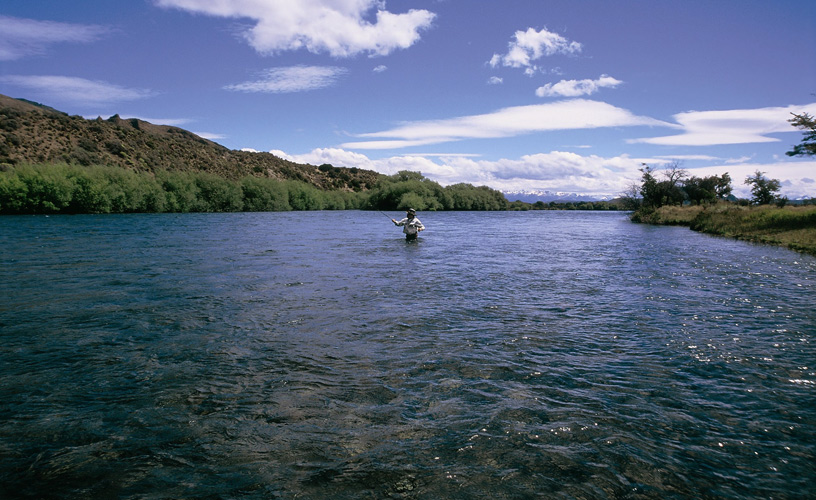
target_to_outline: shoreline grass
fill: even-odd
[[[706,206],[664,206],[648,214],[641,214],[632,220],[654,224],[687,226],[694,230],[708,234],[719,235],[749,241],[780,246],[808,254],[816,256],[816,206],[791,206],[779,207],[767,205],[752,207],[739,206],[728,203]]]

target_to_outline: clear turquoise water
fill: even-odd
[[[419,213],[428,230],[412,244],[379,212],[310,212],[296,213],[2,217],[0,225],[0,498],[452,498],[456,499],[591,498],[814,498],[816,489],[816,259],[782,249],[702,235],[686,229],[629,224],[625,214],[574,212],[473,213]]]

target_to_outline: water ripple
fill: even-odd
[[[632,225],[620,214],[550,212],[425,214],[428,230],[417,243],[407,244],[386,223],[366,212],[18,217],[0,218],[0,288],[0,496],[7,498],[494,498],[805,498],[813,496],[816,444],[815,259],[784,250],[705,236],[684,229]],[[341,239],[334,230],[341,221],[357,231]]]

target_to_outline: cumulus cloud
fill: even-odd
[[[605,158],[593,155],[582,156],[575,153],[558,151],[524,156],[517,159],[482,160],[466,154],[424,155],[404,155],[373,159],[365,155],[340,148],[321,148],[302,155],[289,155],[281,151],[271,151],[272,153],[292,161],[314,164],[328,163],[336,166],[361,168],[391,175],[403,170],[417,171],[443,185],[448,185],[463,182],[475,185],[485,185],[505,191],[534,190],[565,191],[598,196],[615,196],[640,177],[641,160],[624,156]]]
[[[338,78],[348,72],[345,68],[320,66],[301,66],[296,66],[273,68],[266,71],[260,80],[246,82],[223,87],[227,90],[251,93],[288,93],[314,90],[332,86]]]
[[[539,31],[529,27],[527,31],[517,31],[508,46],[508,52],[504,54],[494,54],[489,63],[494,68],[500,66],[516,68],[524,68],[529,75],[533,73],[539,68],[533,63],[543,57],[559,54],[571,55],[581,53],[583,44],[571,41],[560,35],[543,29]]]
[[[769,107],[765,108],[711,111],[693,111],[676,114],[673,117],[684,132],[676,135],[634,139],[629,143],[642,143],[675,146],[711,146],[716,145],[779,142],[778,138],[770,137],[769,134],[784,132],[797,132],[787,120],[791,118],[791,113],[816,113],[816,102],[805,105],[793,105],[785,107]]]
[[[490,85],[498,85],[503,83],[503,79],[499,77],[494,76],[490,78],[487,83]]]
[[[576,97],[593,94],[602,88],[613,88],[624,82],[607,75],[602,75],[599,79],[595,80],[586,79],[582,80],[562,80],[556,83],[550,83],[536,89],[536,95],[540,97]]]
[[[26,88],[35,93],[56,102],[86,105],[101,105],[125,101],[142,99],[154,96],[156,93],[150,90],[129,88],[102,81],[94,81],[77,77],[55,76],[8,75],[0,77],[0,81],[15,86]]]
[[[50,45],[58,43],[84,43],[96,41],[110,31],[107,27],[95,25],[85,25],[27,19],[4,16],[0,16],[0,61],[10,61],[45,53]]]
[[[269,152],[284,159],[296,162],[317,165],[328,163],[335,166],[354,167],[372,170],[376,170],[374,161],[362,154],[337,148],[318,148],[308,153],[299,155],[291,155],[281,150],[270,150]]]
[[[377,65],[373,70],[373,72],[377,73],[381,73],[386,71],[388,69],[387,66],[383,65]]]
[[[669,162],[656,158],[635,158],[625,155],[606,157],[561,151],[526,155],[513,159],[483,160],[468,154],[420,155],[404,155],[373,159],[363,154],[339,148],[320,148],[301,155],[290,155],[277,149],[270,152],[288,160],[316,165],[327,163],[340,167],[356,167],[391,175],[403,170],[417,171],[443,185],[448,185],[463,182],[475,185],[484,185],[507,192],[536,190],[574,193],[589,196],[617,196],[630,186],[632,182],[639,182],[641,175],[639,168],[645,163],[661,165]],[[816,161],[786,160],[777,163],[726,165],[714,162],[707,166],[688,168],[690,174],[702,177],[727,173],[732,177],[735,196],[750,197],[750,188],[741,182],[757,170],[766,172],[769,177],[780,179],[784,184],[784,194],[790,197],[813,196],[814,181],[810,173],[816,170]]]
[[[162,7],[173,8],[220,17],[254,20],[254,26],[244,33],[244,37],[255,50],[264,54],[272,54],[284,51],[304,49],[314,53],[327,53],[335,57],[350,57],[362,53],[373,55],[387,55],[395,50],[408,48],[420,39],[420,32],[431,27],[435,14],[425,10],[412,9],[405,13],[397,14],[384,10],[384,3],[379,0],[230,0],[156,0],[156,4]]]
[[[432,144],[468,139],[478,139],[508,137],[537,132],[573,129],[589,129],[603,127],[642,126],[673,126],[667,123],[647,117],[634,115],[627,110],[604,103],[590,100],[576,99],[545,104],[510,107],[486,114],[431,121],[413,122],[385,131],[361,134],[357,137],[375,140],[351,142],[342,145],[342,147],[352,149],[389,149]]]

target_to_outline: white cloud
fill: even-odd
[[[487,83],[490,85],[498,85],[503,83],[503,79],[499,77],[494,76],[490,78]]]
[[[603,127],[642,126],[673,126],[667,123],[647,117],[634,115],[627,110],[604,103],[590,100],[576,99],[545,104],[511,107],[486,114],[460,117],[449,119],[408,123],[393,129],[380,132],[361,134],[357,137],[377,139],[370,141],[348,142],[341,147],[355,149],[388,149],[441,143],[465,139],[492,138],[508,137],[537,132],[572,129],[589,129]]]
[[[85,25],[27,19],[4,16],[0,16],[0,61],[10,61],[33,55],[39,55],[45,53],[49,45],[59,43],[82,43],[93,42],[109,32],[108,28],[95,25]]]
[[[595,155],[583,156],[574,153],[554,151],[549,153],[522,156],[518,159],[479,160],[468,154],[458,155],[405,155],[374,159],[362,154],[338,148],[325,148],[301,155],[289,155],[281,151],[270,152],[292,161],[316,165],[326,163],[336,166],[361,168],[391,175],[403,170],[419,171],[429,178],[444,185],[463,182],[475,185],[485,185],[505,191],[513,191],[534,189],[556,191],[566,191],[584,194],[614,196],[621,192],[633,181],[640,177],[641,160],[622,156],[611,158],[603,158]]]
[[[224,139],[226,136],[222,134],[206,132],[192,132],[202,138],[215,141],[216,140],[220,139]]]
[[[525,68],[525,72],[529,75],[533,74],[538,68],[533,62],[543,57],[559,54],[571,55],[580,53],[583,45],[575,41],[571,41],[556,33],[550,32],[545,29],[538,31],[529,27],[527,31],[517,31],[514,35],[513,39],[508,45],[508,52],[504,54],[494,54],[489,63],[494,68],[500,66],[518,68]]]
[[[744,163],[749,161],[753,158],[753,154],[752,156],[745,156],[738,158],[734,158],[725,160],[726,165],[727,164],[737,164]]]
[[[816,113],[816,102],[805,105],[793,105],[785,107],[770,107],[766,108],[711,111],[693,111],[676,114],[674,118],[683,130],[681,134],[668,136],[634,139],[629,143],[642,143],[675,146],[703,146],[773,142],[780,141],[768,134],[797,131],[787,120],[791,118],[791,113]]]
[[[337,166],[355,167],[372,170],[376,170],[374,167],[374,162],[365,155],[337,148],[318,148],[306,154],[298,155],[290,155],[281,150],[270,150],[269,152],[275,155],[288,160],[300,163],[305,163],[315,165],[319,165],[327,163]]]
[[[54,76],[9,75],[0,77],[0,81],[12,85],[26,88],[51,100],[58,102],[86,105],[101,105],[131,100],[137,100],[157,95],[152,90],[128,88],[102,81],[94,81],[76,77]]]
[[[345,68],[320,66],[293,66],[274,68],[266,71],[261,80],[247,82],[223,87],[227,90],[254,93],[285,93],[309,91],[332,86],[338,78],[348,72]]]
[[[540,97],[575,97],[594,94],[601,88],[613,88],[619,85],[623,82],[607,75],[602,75],[599,79],[595,80],[586,79],[582,80],[562,80],[556,83],[550,83],[536,89],[536,95]]]
[[[388,69],[387,66],[383,65],[379,65],[373,69],[373,72],[377,73],[381,73],[387,70]]]
[[[302,155],[290,155],[276,149],[270,152],[288,160],[316,165],[327,163],[340,167],[356,167],[391,175],[403,170],[417,171],[443,185],[448,185],[463,182],[475,185],[484,185],[504,191],[519,191],[540,190],[575,193],[590,196],[618,196],[633,182],[640,182],[642,163],[661,165],[669,162],[656,158],[634,158],[627,155],[605,157],[557,151],[522,156],[518,159],[480,160],[466,154],[460,155],[439,154],[403,155],[374,159],[362,154],[338,148],[321,148]],[[765,172],[767,177],[780,179],[783,185],[782,194],[794,198],[805,196],[816,196],[816,184],[811,176],[816,169],[816,161],[783,160],[776,163],[727,165],[714,164],[697,168],[687,168],[690,174],[701,177],[730,173],[735,196],[750,197],[750,188],[742,183],[757,170]]]
[[[174,8],[221,17],[252,19],[256,24],[243,35],[256,51],[265,54],[272,54],[283,51],[305,49],[314,53],[327,53],[335,57],[349,57],[362,53],[373,55],[386,55],[395,50],[408,48],[420,39],[420,31],[430,27],[436,15],[430,11],[413,9],[401,14],[395,14],[384,10],[384,2],[376,0],[187,0],[156,0],[156,4],[162,7]],[[375,21],[369,21],[374,10]]]

